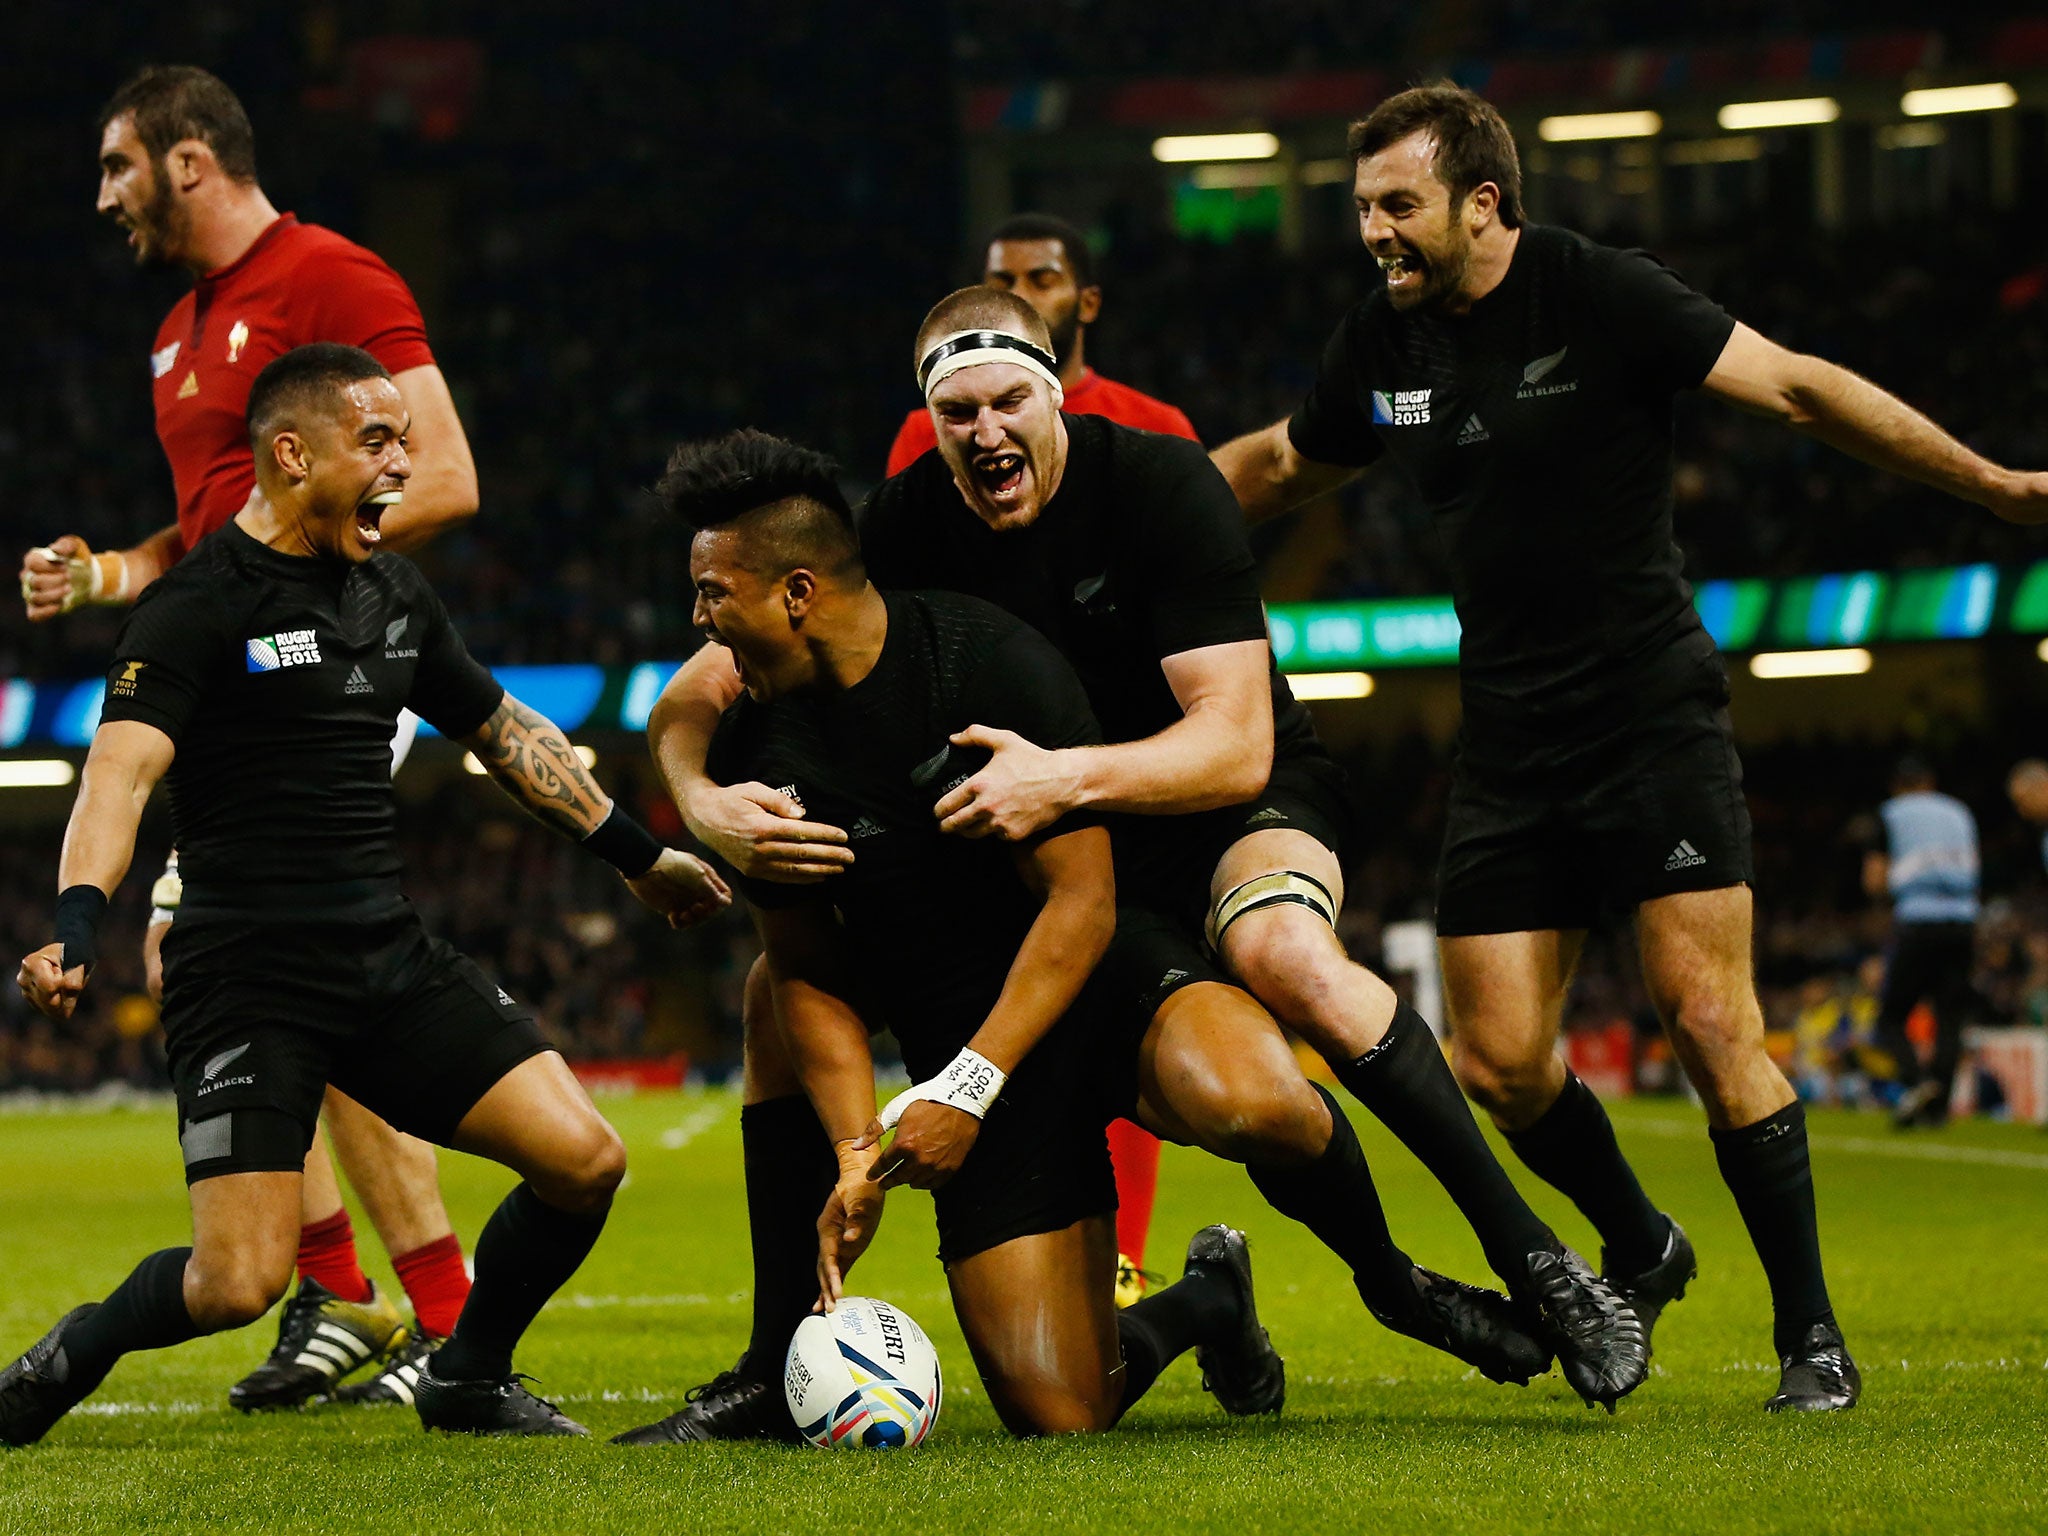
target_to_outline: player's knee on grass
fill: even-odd
[[[1093,1396],[1073,1390],[1069,1385],[1038,1378],[1016,1379],[983,1375],[983,1385],[1004,1427],[1018,1437],[1095,1433],[1109,1429],[1117,1420],[1113,1384],[1106,1384],[1101,1392]]]

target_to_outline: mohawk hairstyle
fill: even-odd
[[[839,482],[837,464],[827,456],[772,434],[747,427],[717,438],[678,445],[653,490],[662,507],[698,530],[744,523],[748,567],[778,573],[801,567],[821,571],[844,582],[865,579],[851,508]]]

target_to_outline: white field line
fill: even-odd
[[[723,1107],[713,1104],[702,1107],[690,1114],[679,1124],[661,1133],[658,1142],[664,1149],[675,1150],[683,1147],[718,1124],[724,1117]]]
[[[2048,1154],[1953,1145],[1948,1143],[1905,1139],[1907,1132],[1898,1140],[1824,1134],[1810,1135],[1810,1145],[1819,1150],[1898,1159],[2018,1168],[2036,1171],[2048,1171]],[[1636,1131],[1664,1137],[1698,1137],[1705,1140],[1705,1122],[1657,1119],[1625,1122],[1621,1128],[1623,1135]]]
[[[1929,1362],[1859,1362],[1866,1374],[1908,1374],[2048,1371],[2048,1359],[2037,1366],[2028,1361],[2007,1357],[1989,1360]],[[116,1400],[89,1401],[72,1411],[80,1415],[107,1417],[149,1416],[186,1417],[210,1413],[228,1414],[226,1405],[181,1401],[161,1403]],[[682,1390],[682,1384],[671,1390],[648,1388],[557,1394],[548,1393],[543,1382],[540,1394],[562,1404],[605,1403],[664,1403],[674,1400]],[[1385,1376],[1367,1378],[1304,1376],[1304,1386],[1352,1388],[1372,1386],[1385,1388],[1408,1385],[1408,1378]],[[1719,1373],[1765,1374],[1778,1371],[1777,1362],[1739,1361],[1712,1368]]]

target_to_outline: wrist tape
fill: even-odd
[[[926,1101],[957,1108],[981,1121],[996,1101],[1007,1081],[1007,1075],[993,1063],[971,1048],[963,1048],[950,1064],[938,1075],[899,1093],[882,1110],[879,1119],[884,1131],[893,1128],[912,1103]]]
[[[634,819],[615,801],[605,821],[583,840],[583,847],[610,863],[626,878],[637,878],[651,871],[664,850],[664,845]]]
[[[98,928],[108,904],[108,895],[95,886],[81,884],[66,888],[58,897],[55,915],[55,937],[63,947],[60,965],[66,971],[81,966],[91,967],[96,960]]]

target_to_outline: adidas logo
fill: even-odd
[[[1455,441],[1456,446],[1461,446],[1489,441],[1490,434],[1475,413],[1467,418]]]
[[[496,992],[497,1000],[503,1006],[509,1008],[517,1006],[512,996],[503,987],[497,987]]]
[[[1276,807],[1265,807],[1250,816],[1246,819],[1246,825],[1253,826],[1285,822],[1289,819],[1286,812]]]
[[[356,695],[374,693],[374,687],[364,675],[359,665],[353,667],[344,689],[345,694]]]
[[[881,835],[885,830],[884,826],[864,815],[856,819],[847,832],[849,840],[861,839]]]
[[[1170,987],[1187,978],[1189,972],[1181,968],[1171,968],[1164,973],[1157,985],[1156,991]]]
[[[1666,871],[1671,871],[1700,866],[1707,862],[1706,856],[1702,854],[1687,840],[1681,840],[1668,857],[1664,866]]]

